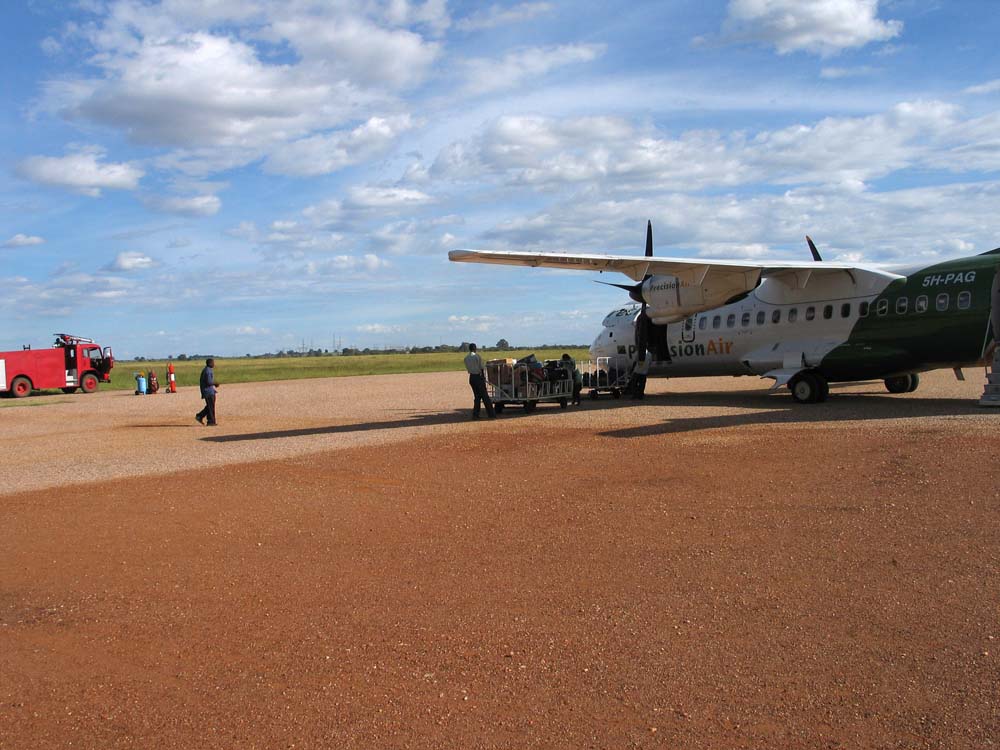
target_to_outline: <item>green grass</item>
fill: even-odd
[[[220,384],[331,377],[436,372],[463,371],[464,352],[361,355],[351,356],[297,357],[263,359],[241,358],[216,358],[215,376]],[[151,368],[155,371],[162,390],[167,384],[166,360],[152,361],[116,361],[110,384],[101,384],[100,389],[135,390],[134,373],[140,371],[147,373]],[[174,362],[177,386],[197,386],[204,359]],[[534,352],[540,360],[558,358],[564,350],[526,350],[498,351],[480,351],[484,360],[503,357],[519,358]],[[572,348],[565,351],[578,361],[589,359],[586,348]]]

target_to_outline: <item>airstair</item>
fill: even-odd
[[[1000,346],[996,346],[994,350],[992,363],[987,372],[987,382],[984,389],[984,392],[979,402],[980,406],[989,407],[1000,407]]]

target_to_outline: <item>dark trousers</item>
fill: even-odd
[[[580,404],[581,398],[582,384],[574,382],[572,400],[574,404]]]
[[[203,419],[207,417],[207,423],[211,425],[216,423],[216,414],[215,412],[216,394],[207,394],[203,396],[205,402],[205,406],[196,416],[197,419]]]
[[[474,395],[473,418],[479,418],[481,401],[485,405],[488,416],[491,418],[495,417],[494,407],[489,395],[485,380],[482,374],[475,375],[470,373],[469,378],[469,383]]]

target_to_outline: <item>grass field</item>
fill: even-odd
[[[220,384],[296,379],[433,372],[462,371],[464,354],[458,352],[436,353],[276,358],[268,359],[234,358],[216,358],[215,375]],[[162,389],[166,384],[166,360],[137,362],[121,361],[115,363],[110,384],[102,384],[100,389],[135,390],[134,372],[155,370]],[[173,361],[178,386],[197,385],[204,359],[185,361]],[[519,358],[534,352],[540,360],[558,358],[564,350],[535,350],[526,349],[500,352],[488,351],[480,352],[484,360],[499,357]],[[589,359],[586,348],[573,348],[565,351],[578,361]]]
[[[298,379],[433,372],[462,371],[464,354],[460,352],[274,358],[264,359],[242,358],[216,358],[215,374],[219,384]],[[167,384],[167,360],[135,361],[122,360],[115,362],[110,383],[102,383],[99,390],[136,390],[135,373],[155,370],[162,390]],[[501,357],[520,358],[533,353],[541,360],[559,358],[564,351],[579,362],[589,359],[587,348],[579,348],[539,350],[481,351],[484,360]],[[197,386],[204,359],[183,361],[173,360],[177,386]],[[0,407],[32,404],[28,399],[3,398]],[[49,395],[61,393],[57,390],[34,391],[34,395]]]

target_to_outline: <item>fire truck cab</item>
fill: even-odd
[[[85,393],[92,393],[96,391],[100,382],[110,382],[110,372],[114,364],[111,347],[102,348],[91,339],[65,334],[56,334],[55,342],[51,348],[35,350],[25,346],[21,351],[0,352],[0,393],[18,398],[29,395],[32,390],[57,388],[71,394],[79,388]]]

